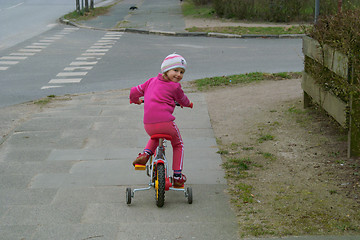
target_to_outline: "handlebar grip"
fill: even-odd
[[[130,100],[129,99],[130,104],[138,104],[139,105],[145,102],[144,101],[143,99],[139,99],[139,102],[138,103],[134,102],[133,102]]]

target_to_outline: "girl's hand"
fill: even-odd
[[[130,104],[134,103],[132,104],[138,104],[139,105],[143,103],[144,101],[141,99],[140,99],[136,102],[132,102],[130,99]]]

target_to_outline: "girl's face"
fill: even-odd
[[[175,82],[177,83],[181,81],[183,77],[183,75],[185,71],[183,68],[177,68],[169,70],[166,74],[167,77],[170,81]]]

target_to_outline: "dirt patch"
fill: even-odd
[[[291,235],[328,234],[332,235],[343,234],[359,234],[360,230],[360,176],[360,160],[346,158],[346,133],[324,115],[313,109],[303,110],[302,93],[299,79],[293,80],[271,81],[221,88],[207,92],[206,96],[212,125],[221,150],[228,179],[230,193],[232,197],[232,203],[238,216],[240,236],[264,236],[273,235],[280,236]]]

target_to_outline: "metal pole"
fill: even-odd
[[[338,0],[338,12],[339,14],[342,10],[342,0]]]
[[[76,10],[79,14],[80,12],[80,0],[76,0]]]
[[[316,24],[318,19],[320,6],[320,0],[315,0],[315,18],[314,23]]]
[[[85,11],[88,12],[89,12],[89,4],[88,0],[85,0]]]

